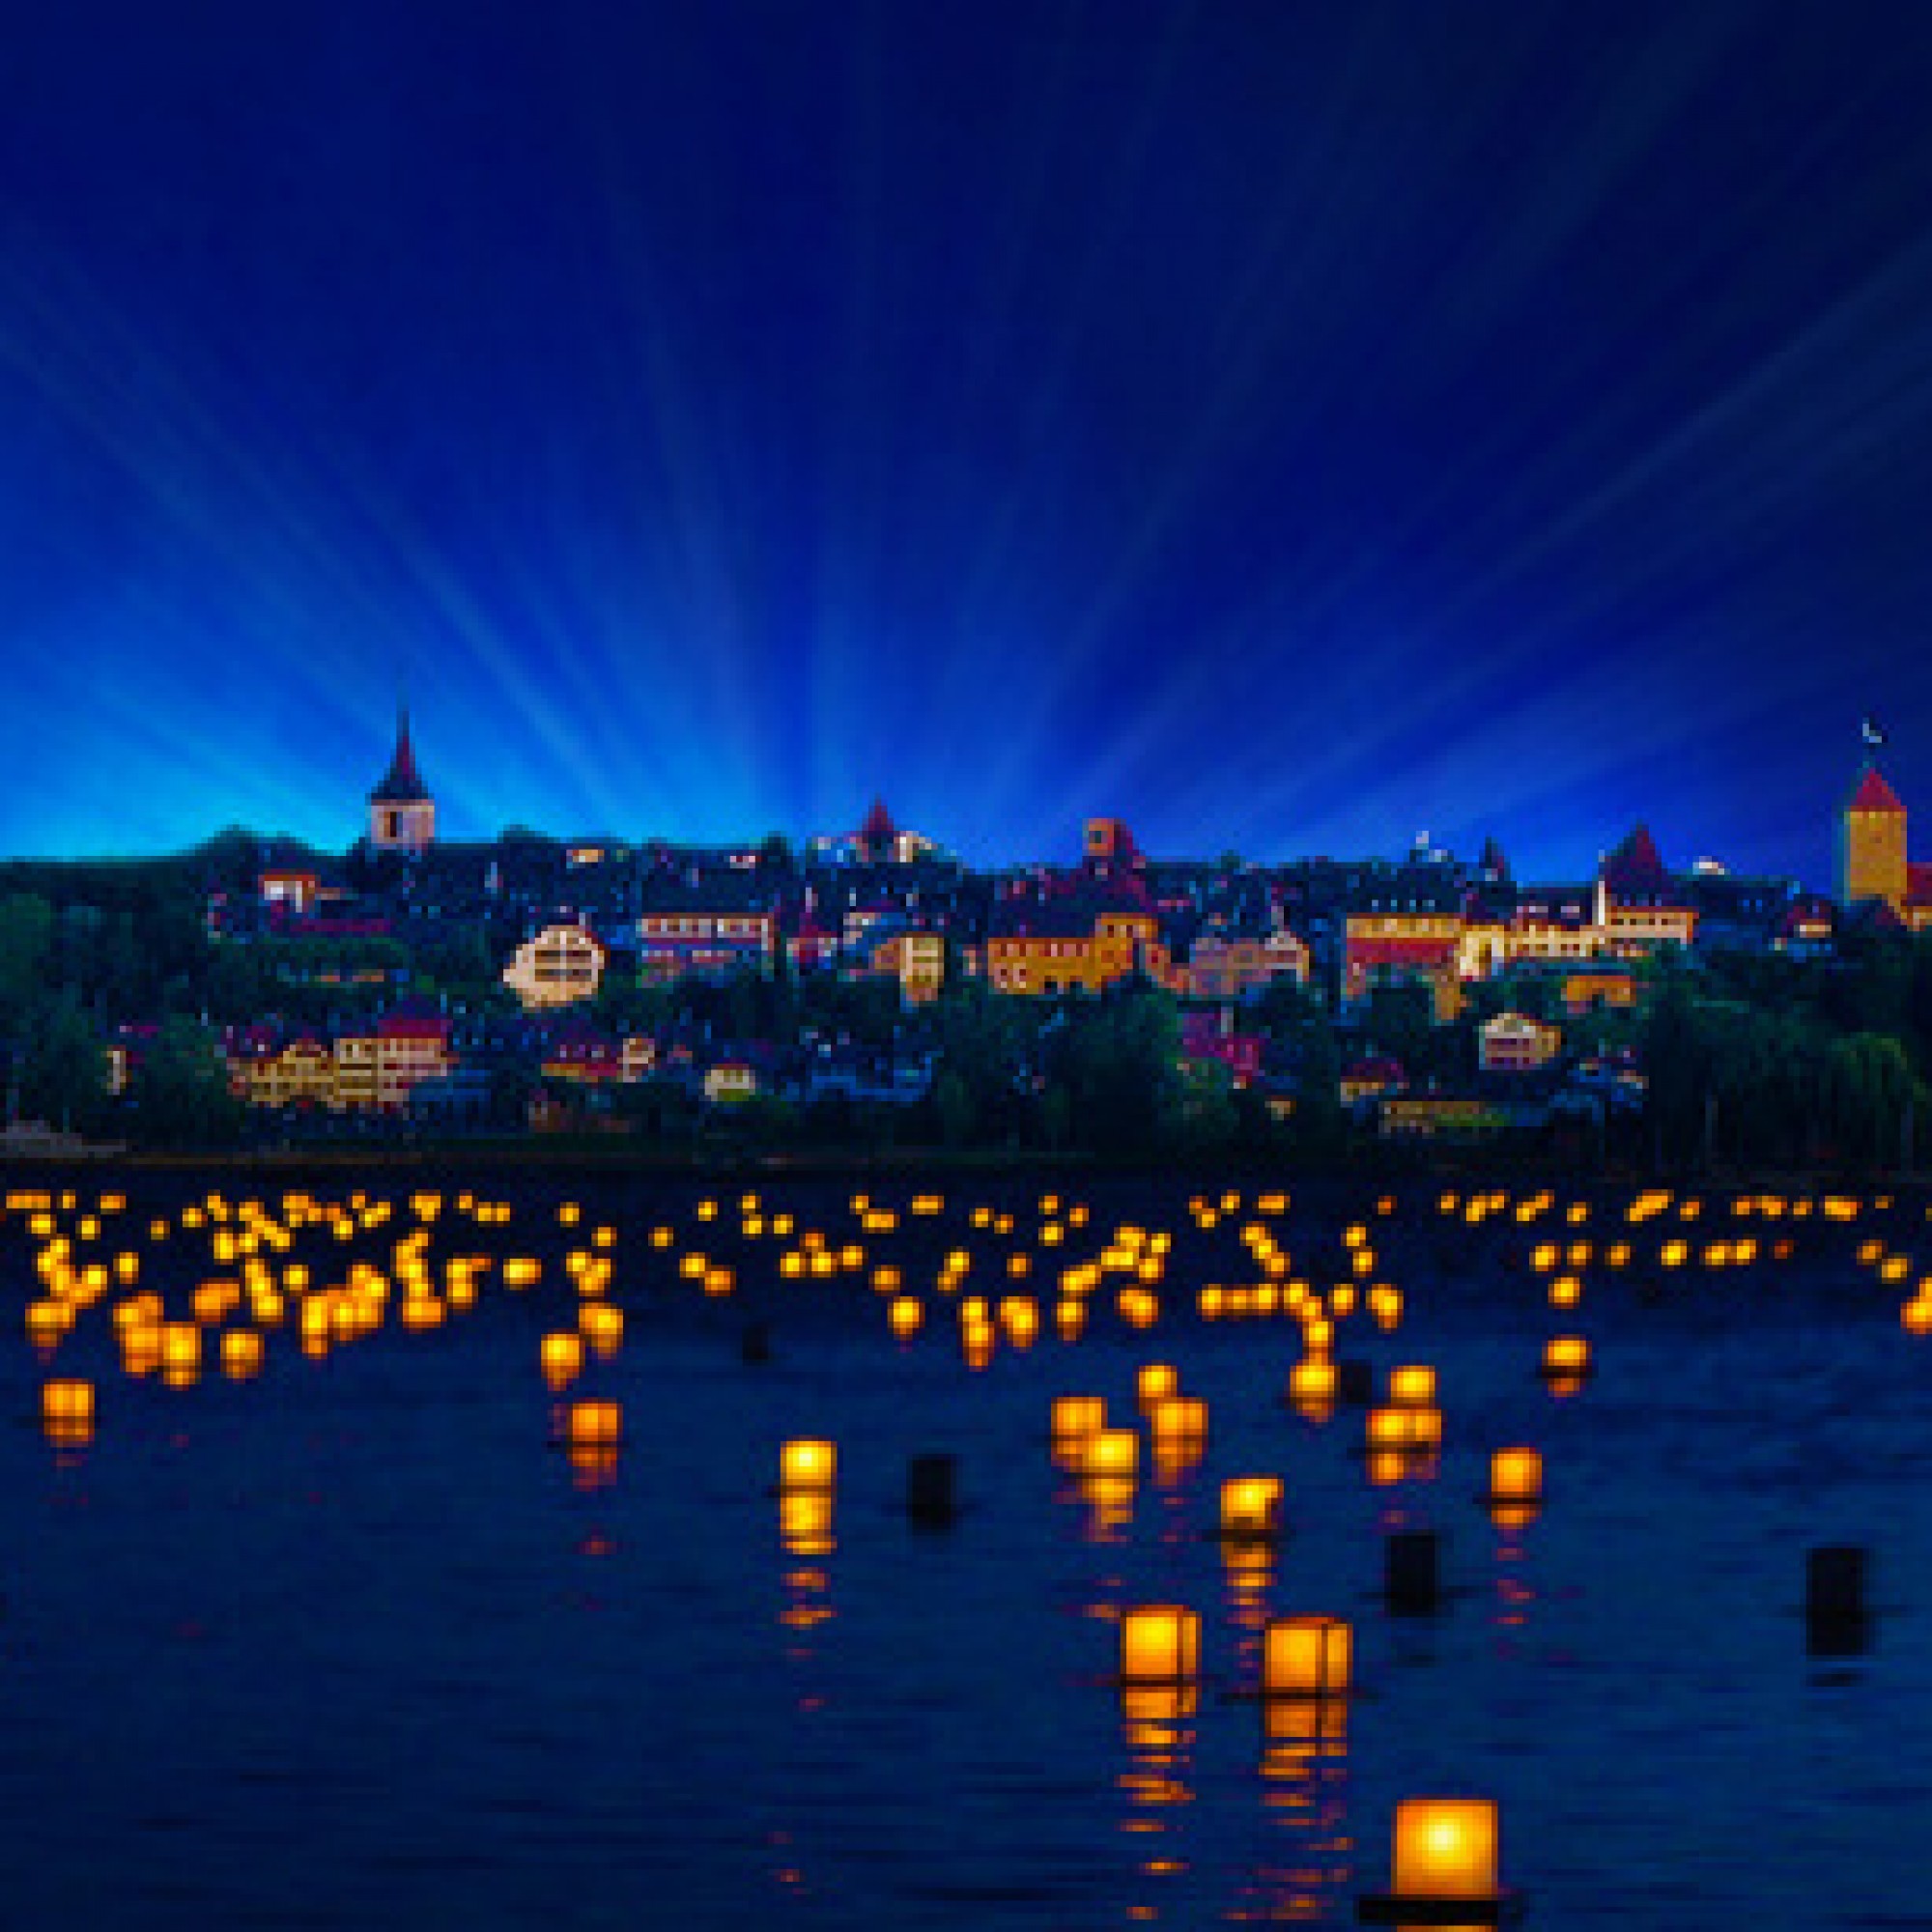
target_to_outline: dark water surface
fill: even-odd
[[[1201,1280],[1239,1281],[1238,1213],[1205,1234],[1188,1219],[1189,1187],[1108,1183],[1071,1190],[1094,1213],[1039,1269],[1091,1256],[1121,1220],[1175,1236],[1161,1321],[1135,1333],[1096,1306],[1092,1333],[965,1366],[931,1264],[952,1245],[975,1254],[966,1290],[1004,1291],[1003,1257],[1037,1231],[1037,1186],[950,1180],[944,1219],[865,1240],[939,1309],[925,1335],[898,1345],[863,1275],[781,1283],[773,1244],[694,1220],[700,1188],[586,1183],[584,1225],[559,1232],[551,1189],[505,1184],[510,1229],[437,1224],[437,1249],[545,1256],[544,1283],[519,1295],[489,1283],[474,1310],[429,1335],[384,1331],[310,1361],[277,1329],[259,1379],[171,1388],[120,1373],[103,1304],[43,1367],[21,1331],[36,1248],[16,1211],[0,1224],[0,1923],[8,1927],[1064,1927],[1352,1922],[1355,1894],[1385,1882],[1395,1804],[1438,1789],[1500,1802],[1505,1879],[1528,1892],[1536,1927],[1932,1926],[1932,1343],[1901,1332],[1898,1304],[1927,1266],[1923,1205],[1807,1236],[1793,1263],[1674,1277],[1660,1301],[1595,1266],[1577,1311],[1552,1313],[1507,1220],[1452,1253],[1433,1190],[1408,1189],[1374,1238],[1408,1307],[1395,1334],[1344,1322],[1338,1353],[1438,1366],[1446,1443],[1435,1480],[1371,1488],[1355,1410],[1316,1426],[1279,1401],[1299,1342],[1290,1320],[1206,1323],[1181,1308]],[[1145,1469],[1127,1521],[1103,1525],[1050,1462],[1045,1420],[1055,1394],[1091,1391],[1128,1420],[1139,1364],[1171,1360],[1212,1415],[1201,1468],[1165,1484]],[[625,1348],[579,1389],[622,1400],[627,1429],[614,1481],[587,1488],[549,1441],[556,1403],[537,1374],[538,1337],[576,1316],[557,1259],[603,1218],[618,1229],[612,1298],[630,1315]],[[1241,1699],[1264,1616],[1304,1611],[1354,1622],[1359,1690],[1323,1737],[1264,1744],[1262,1711]],[[1204,1683],[1193,1711],[1144,1722],[1111,1683],[1119,1608],[1159,1600],[1202,1612]],[[1867,1656],[1809,1659],[1801,1609],[1806,1547],[1869,1544],[1881,1613]],[[831,1548],[785,1547],[772,1488],[782,1439],[831,1436],[841,1459]],[[1222,1476],[1282,1475],[1292,1534],[1261,1570],[1231,1567],[1211,1533]],[[1434,1619],[1391,1619],[1378,1597],[1387,1529],[1439,1527],[1454,1595]],[[151,1181],[90,1253],[143,1248],[142,1286],[181,1296],[218,1268],[181,1235],[150,1249]],[[1540,1445],[1550,1493],[1533,1524],[1499,1531],[1476,1499],[1494,1445]],[[921,1534],[899,1509],[910,1455],[953,1451],[970,1509],[950,1531]],[[39,1430],[45,1375],[92,1376],[100,1392],[93,1445],[57,1454]],[[1347,1202],[1296,1200],[1275,1234],[1319,1283]],[[1600,1372],[1580,1396],[1556,1402],[1534,1373],[1546,1336],[1590,1335]],[[845,1189],[807,1183],[757,1190],[836,1242],[853,1236]],[[738,1261],[738,1293],[708,1301],[674,1267],[691,1246]],[[302,1244],[318,1262],[384,1261],[408,1215],[353,1245]],[[1913,1259],[1909,1284],[1884,1288],[1853,1250],[1873,1236]],[[743,1363],[738,1333],[754,1315],[775,1320],[775,1360]],[[970,1206],[997,1198],[1017,1214],[1012,1236],[970,1227]],[[1711,1199],[1698,1238],[1741,1232]]]

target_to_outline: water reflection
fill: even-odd
[[[1126,1803],[1118,1824],[1134,1851],[1125,1916],[1134,1922],[1150,1922],[1185,1908],[1178,1884],[1190,1868],[1179,1837],[1181,1809],[1194,1803],[1193,1768],[1199,1691],[1194,1683],[1123,1684],[1119,1691],[1124,1760],[1115,1784]]]
[[[1232,1919],[1282,1923],[1337,1922],[1346,1915],[1343,1902],[1352,1884],[1354,1846],[1349,1824],[1348,1784],[1349,1703],[1339,1697],[1271,1697],[1262,1701],[1261,1805],[1268,1836],[1227,1917]]]

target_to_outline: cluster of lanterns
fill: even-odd
[[[1288,1193],[1228,1191],[1188,1201],[1189,1238],[1214,1237],[1218,1266],[1177,1249],[1175,1234],[1130,1221],[1096,1226],[1086,1203],[1043,1193],[1031,1215],[979,1204],[946,1231],[947,1196],[922,1191],[896,1207],[851,1195],[849,1228],[806,1226],[753,1195],[696,1202],[689,1231],[660,1223],[639,1241],[651,1264],[708,1299],[733,1296],[745,1281],[867,1286],[901,1346],[951,1328],[970,1368],[1035,1347],[1047,1331],[1070,1345],[1103,1319],[1131,1333],[1158,1325],[1178,1279],[1201,1320],[1293,1322],[1286,1400],[1311,1423],[1361,1406],[1364,1473],[1374,1486],[1435,1477],[1445,1439],[1438,1372],[1424,1360],[1393,1366],[1378,1402],[1364,1361],[1337,1359],[1337,1336],[1350,1321],[1388,1334],[1404,1326],[1409,1303],[1377,1243],[1393,1197],[1299,1256],[1287,1246]],[[566,1282],[574,1313],[540,1335],[537,1368],[553,1401],[553,1438],[586,1487],[611,1481],[625,1438],[623,1403],[596,1386],[598,1370],[622,1352],[626,1315],[616,1300],[618,1231],[569,1200],[555,1208],[556,1244],[500,1253],[511,1204],[420,1189],[400,1201],[289,1193],[273,1203],[211,1194],[116,1245],[127,1199],[20,1190],[3,1206],[36,1244],[24,1332],[49,1364],[96,1311],[106,1317],[125,1372],[185,1387],[213,1368],[237,1382],[262,1374],[272,1336],[316,1358],[384,1328],[429,1332],[474,1306],[487,1283],[518,1294]],[[1795,1223],[1851,1228],[1889,1200],[1750,1194],[1724,1203],[1656,1187],[1615,1206],[1560,1200],[1548,1189],[1441,1192],[1436,1214],[1466,1230],[1492,1221],[1509,1236],[1550,1309],[1574,1318],[1589,1282],[1635,1269],[1650,1284],[1690,1269],[1737,1269],[1791,1260]],[[1100,1395],[1064,1394],[1050,1408],[1051,1457],[1103,1515],[1129,1503],[1144,1467],[1165,1482],[1201,1469],[1210,1441],[1208,1406],[1165,1359],[1139,1365],[1131,1418],[1112,1419]],[[1392,1900],[1494,1901],[1499,1894],[1495,1806],[1484,1800],[1406,1801],[1396,1815]],[[1312,1706],[1331,1724],[1352,1691],[1353,1630],[1333,1616],[1261,1617],[1251,1691],[1289,1736]],[[1118,1681],[1140,1719],[1192,1712],[1202,1673],[1200,1613],[1172,1602],[1129,1608],[1120,1617]],[[833,1440],[802,1436],[781,1445],[776,1492],[784,1547],[803,1556],[831,1549],[839,1459]],[[1246,1472],[1220,1479],[1214,1529],[1231,1562],[1265,1550],[1286,1532],[1286,1487],[1280,1474]],[[1500,1527],[1531,1523],[1546,1500],[1543,1453],[1522,1442],[1492,1451],[1481,1499]],[[1932,1282],[1905,1248],[1866,1233],[1855,1260],[1880,1286],[1904,1292],[1900,1322],[1913,1335],[1932,1334]],[[51,1373],[42,1385],[41,1427],[57,1448],[84,1448],[95,1438],[95,1382]],[[1536,1368],[1552,1396],[1575,1396],[1595,1372],[1589,1338],[1574,1329],[1546,1337]],[[343,1256],[350,1243],[377,1246],[379,1258]]]

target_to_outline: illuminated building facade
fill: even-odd
[[[609,957],[606,947],[582,923],[554,923],[544,928],[521,945],[502,975],[503,982],[515,992],[526,1010],[552,1009],[590,999],[596,994]]]

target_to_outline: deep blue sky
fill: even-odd
[[[0,640],[14,700],[0,723],[0,852],[164,850],[235,821],[346,845],[386,755],[397,680],[407,676],[422,762],[454,835],[502,827],[719,838],[854,826],[872,796],[974,860],[1071,856],[1083,814],[1117,811],[1157,854],[1396,852],[1422,827],[1462,850],[1494,830],[1523,872],[1578,871],[1642,815],[1674,864],[1704,853],[1821,882],[1864,709],[1889,724],[1894,781],[1932,819],[1932,5],[1521,4],[688,4],[561,8],[475,0],[166,7],[69,2],[9,18],[0,95]]]

